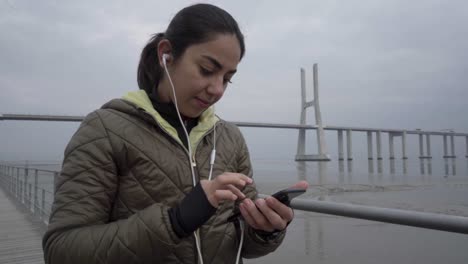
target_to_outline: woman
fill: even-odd
[[[138,69],[138,82],[140,90],[111,101],[86,117],[66,148],[62,170],[55,180],[55,197],[48,229],[43,240],[45,263],[236,263],[240,257],[251,258],[262,256],[275,250],[283,239],[286,227],[293,217],[293,211],[273,198],[256,199],[256,191],[252,181],[252,170],[245,141],[237,127],[216,117],[211,106],[221,98],[245,51],[243,36],[235,20],[225,11],[212,5],[198,4],[183,9],[173,18],[165,33],[156,34],[143,49]],[[234,221],[226,221],[238,209],[243,217]],[[301,182],[294,187],[307,188],[307,183]]]

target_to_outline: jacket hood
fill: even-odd
[[[155,110],[149,97],[145,90],[140,90],[136,91],[127,92],[121,99],[115,99],[104,105],[102,108],[112,109],[133,115],[140,115],[139,111],[142,110],[151,115],[158,124],[171,136],[183,145],[177,133],[177,130],[171,125]],[[214,127],[215,123],[220,120],[214,113],[214,107],[212,106],[203,112],[199,118],[198,123],[191,131],[189,136],[192,148],[194,151],[198,143],[205,133]]]

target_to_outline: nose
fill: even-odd
[[[223,77],[213,78],[213,80],[210,84],[207,89],[207,93],[214,97],[219,98],[222,96],[225,90],[225,86],[224,79]]]

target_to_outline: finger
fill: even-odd
[[[300,181],[298,182],[289,188],[305,189],[308,189],[309,185],[307,181]]]
[[[226,186],[227,188],[227,190],[229,190],[234,194],[240,199],[244,199],[245,198],[245,194],[240,190],[233,185],[232,186],[231,184]]]
[[[243,174],[239,173],[237,173],[227,172],[228,175],[233,175],[231,176],[237,177],[242,180],[249,184],[252,184],[253,183],[253,179]]]
[[[228,200],[235,201],[238,197],[229,190],[216,190],[214,194],[214,196],[217,201]]]
[[[253,201],[249,199],[245,199],[243,203],[248,212],[252,217],[253,220],[259,228],[258,229],[264,230],[270,232],[271,232],[275,229],[273,227],[267,219],[257,207]]]
[[[279,216],[287,222],[293,221],[292,220],[294,216],[291,208],[285,205],[273,197],[268,197],[265,199],[268,206],[268,207],[275,211]]]
[[[252,179],[242,174],[234,173],[224,173],[215,178],[215,180],[219,186],[224,186],[230,184],[235,185],[239,187],[243,187],[247,184],[248,184],[252,183]]]
[[[256,223],[253,218],[249,213],[245,207],[245,204],[243,203],[239,205],[239,209],[242,216],[245,221],[250,226],[255,229],[260,229],[258,225]]]
[[[275,211],[268,205],[264,199],[257,199],[255,203],[270,224],[274,229],[282,230],[286,228],[287,222],[288,221],[283,218]]]

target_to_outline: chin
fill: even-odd
[[[183,113],[182,111],[181,113],[184,117],[191,118],[198,118],[204,111],[204,110],[202,111],[197,111],[199,112],[194,111]]]

